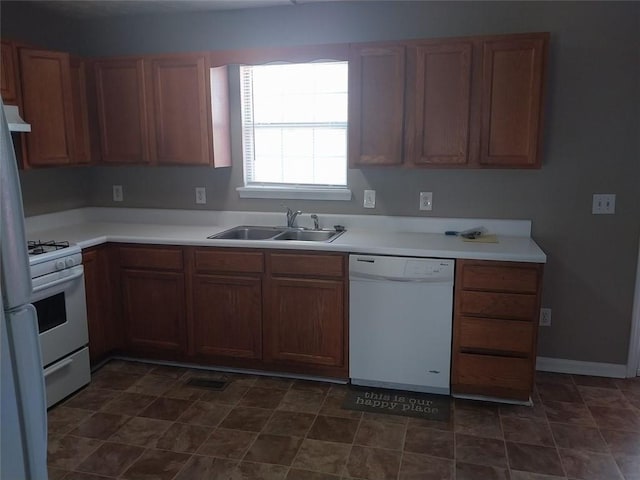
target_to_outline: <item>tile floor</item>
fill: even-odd
[[[377,480],[483,480],[487,479],[536,480],[570,479],[599,480],[640,480],[640,379],[621,380],[540,373],[537,378],[534,407],[502,406],[455,400],[450,422],[436,422],[398,416],[362,413],[340,409],[346,386],[245,375],[231,375],[113,360],[95,374],[91,385],[49,412],[49,467],[51,480],[95,480],[108,478],[158,480],[273,479],[302,480],[358,479]],[[192,376],[226,377],[233,382],[221,393],[185,386],[185,380]]]

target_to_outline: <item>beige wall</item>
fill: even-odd
[[[543,305],[553,309],[553,326],[541,329],[539,353],[544,356],[621,364],[626,362],[639,232],[640,204],[637,191],[640,174],[640,77],[638,57],[640,46],[640,3],[590,2],[371,2],[342,2],[242,11],[94,20],[77,25],[70,34],[85,39],[76,46],[83,53],[93,55],[129,54],[280,45],[362,41],[536,31],[551,31],[551,38],[543,168],[536,171],[481,171],[370,169],[349,170],[348,181],[355,195],[351,202],[294,202],[294,206],[306,212],[324,212],[405,215],[425,215],[417,209],[419,191],[434,191],[434,208],[429,216],[519,218],[533,220],[533,236],[547,254]],[[91,205],[111,206],[111,184],[123,184],[126,206],[193,208],[193,187],[206,186],[210,209],[281,210],[280,201],[239,199],[235,190],[242,180],[240,139],[236,128],[232,137],[234,162],[232,169],[182,168],[94,167],[78,175],[71,170],[55,176],[62,192],[67,176],[73,183],[86,178],[89,193],[82,198],[80,188],[70,195]],[[27,211],[61,208],[60,198],[34,189],[39,171],[22,175]],[[595,216],[590,214],[592,193],[617,193],[616,216]],[[362,209],[363,188],[377,190],[377,209]]]

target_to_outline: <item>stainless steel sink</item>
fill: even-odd
[[[238,226],[220,233],[206,237],[210,239],[224,239],[247,240],[267,240],[271,239],[287,230],[285,228],[271,227],[247,226]]]
[[[213,239],[246,240],[258,240],[262,241],[269,240],[298,241],[325,242],[329,242],[341,235],[345,231],[325,230],[291,229],[284,227],[241,226],[240,226],[212,235],[206,238]]]
[[[334,239],[342,233],[334,230],[287,230],[275,237],[274,240],[283,240],[304,241],[327,242]]]

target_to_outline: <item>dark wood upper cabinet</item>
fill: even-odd
[[[208,61],[206,55],[181,55],[172,57],[151,58],[148,62],[149,74],[148,81],[150,93],[150,110],[153,121],[151,140],[151,156],[158,164],[211,165],[211,129],[208,115],[210,102],[209,85]]]
[[[73,111],[75,142],[75,159],[74,163],[81,164],[91,163],[91,154],[87,102],[87,91],[86,68],[85,61],[77,57],[70,57],[70,70],[71,88]]]
[[[17,65],[15,46],[10,42],[6,41],[2,41],[0,45],[0,94],[4,103],[14,105],[18,104],[18,96]]]
[[[403,155],[404,96],[405,88],[405,46],[353,46],[350,53],[349,64],[349,158],[351,166],[386,165],[398,165],[402,163]]]
[[[471,99],[472,59],[473,47],[472,43],[442,43],[420,45],[411,49],[411,59],[415,64],[415,75],[409,75],[415,80],[408,86],[407,117],[407,135],[411,137],[408,144],[406,159],[408,164],[425,165],[464,165],[468,163],[469,155]]]
[[[457,167],[474,168],[540,168],[540,154],[544,73],[549,33],[534,33],[483,37],[406,41],[379,47],[364,44],[352,46],[350,55],[349,162],[352,167],[371,165],[397,165],[439,168]]]
[[[483,42],[482,122],[480,164],[487,166],[529,167],[534,168],[540,166],[539,150],[543,93],[543,83],[545,52],[548,35],[536,38],[517,38]]]
[[[144,75],[144,61],[140,58],[112,59],[94,62],[97,103],[97,109],[100,134],[102,163],[149,163],[147,116]]]
[[[22,48],[19,50],[24,112],[24,119],[31,124],[31,132],[26,137],[28,164],[34,166],[68,165],[74,162],[75,142],[69,55],[64,53]]]

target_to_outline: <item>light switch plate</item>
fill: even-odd
[[[116,202],[122,202],[123,200],[123,189],[122,185],[113,185],[112,190],[113,188],[113,201]]]
[[[376,191],[374,190],[364,190],[364,200],[363,204],[364,208],[375,208],[376,196]]]
[[[206,188],[204,187],[196,187],[195,190],[195,203],[198,204],[206,204]]]
[[[551,326],[551,308],[541,308],[540,310],[539,325],[540,326]]]
[[[592,210],[592,214],[615,214],[615,208],[616,194],[594,194],[593,197]]]
[[[419,208],[420,210],[431,211],[433,207],[433,196],[432,192],[420,192],[420,201]]]

